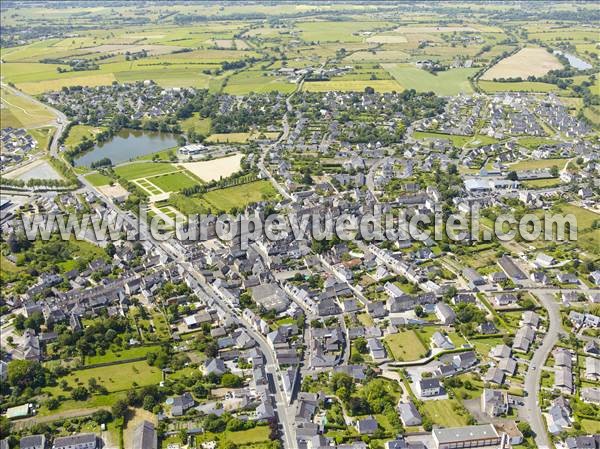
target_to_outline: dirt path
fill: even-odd
[[[16,429],[25,429],[30,428],[33,424],[46,423],[68,418],[87,416],[91,415],[95,412],[101,410],[110,410],[110,407],[94,407],[96,408],[74,409],[45,416],[36,416],[16,421],[13,424]]]

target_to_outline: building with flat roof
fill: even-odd
[[[502,442],[502,438],[491,424],[478,425],[452,428],[433,428],[432,435],[436,449],[451,449],[474,448],[479,448],[499,446]]]

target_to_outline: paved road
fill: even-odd
[[[548,330],[544,336],[542,344],[534,353],[525,376],[524,388],[527,393],[524,405],[520,410],[521,418],[530,424],[531,428],[536,435],[535,438],[536,446],[540,449],[548,449],[553,447],[548,436],[539,401],[539,391],[541,383],[541,373],[545,362],[552,349],[558,341],[560,335],[564,333],[561,322],[560,307],[552,294],[544,291],[536,293],[540,302],[548,312],[549,318]]]
[[[371,166],[367,174],[366,179],[366,184],[367,188],[370,192],[375,202],[379,203],[380,201],[376,193],[375,183],[374,182],[375,174],[380,167],[388,160],[392,158],[386,157],[380,159]]]
[[[289,200],[293,200],[291,195],[287,191],[274,177],[264,163],[266,155],[270,149],[275,149],[281,143],[288,139],[289,129],[288,113],[291,113],[293,109],[290,100],[295,93],[294,91],[286,100],[286,105],[287,111],[282,120],[283,132],[277,141],[271,145],[265,146],[257,165],[260,170],[265,174],[276,189],[283,197]]]

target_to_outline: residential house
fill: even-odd
[[[36,435],[26,436],[20,439],[19,445],[20,449],[46,449],[46,439],[44,434]]]
[[[417,384],[417,388],[420,396],[425,397],[439,396],[445,394],[443,387],[439,380],[435,378],[424,378],[419,380]]]
[[[407,402],[399,403],[398,407],[400,418],[402,422],[405,427],[410,426],[418,426],[422,424],[422,418],[419,412],[411,400]]]
[[[151,422],[144,420],[138,425],[134,431],[132,442],[132,449],[158,449],[157,433],[154,426]]]
[[[495,417],[507,414],[509,409],[508,393],[503,390],[489,389],[485,388],[481,396],[481,411],[491,417]]]
[[[78,434],[70,436],[60,437],[56,438],[53,444],[52,449],[98,449],[98,439],[95,434],[89,433],[87,434]]]

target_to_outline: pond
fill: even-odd
[[[566,53],[559,51],[555,51],[556,54],[562,55],[568,60],[570,65],[574,68],[580,70],[586,70],[592,68],[592,65],[576,56],[572,55],[573,54]]]
[[[109,158],[115,164],[126,162],[132,159],[160,151],[177,146],[177,140],[175,134],[153,131],[122,129],[111,139],[103,143],[97,145],[91,150],[74,159],[74,166],[88,166],[93,162],[97,161],[104,158]]]

